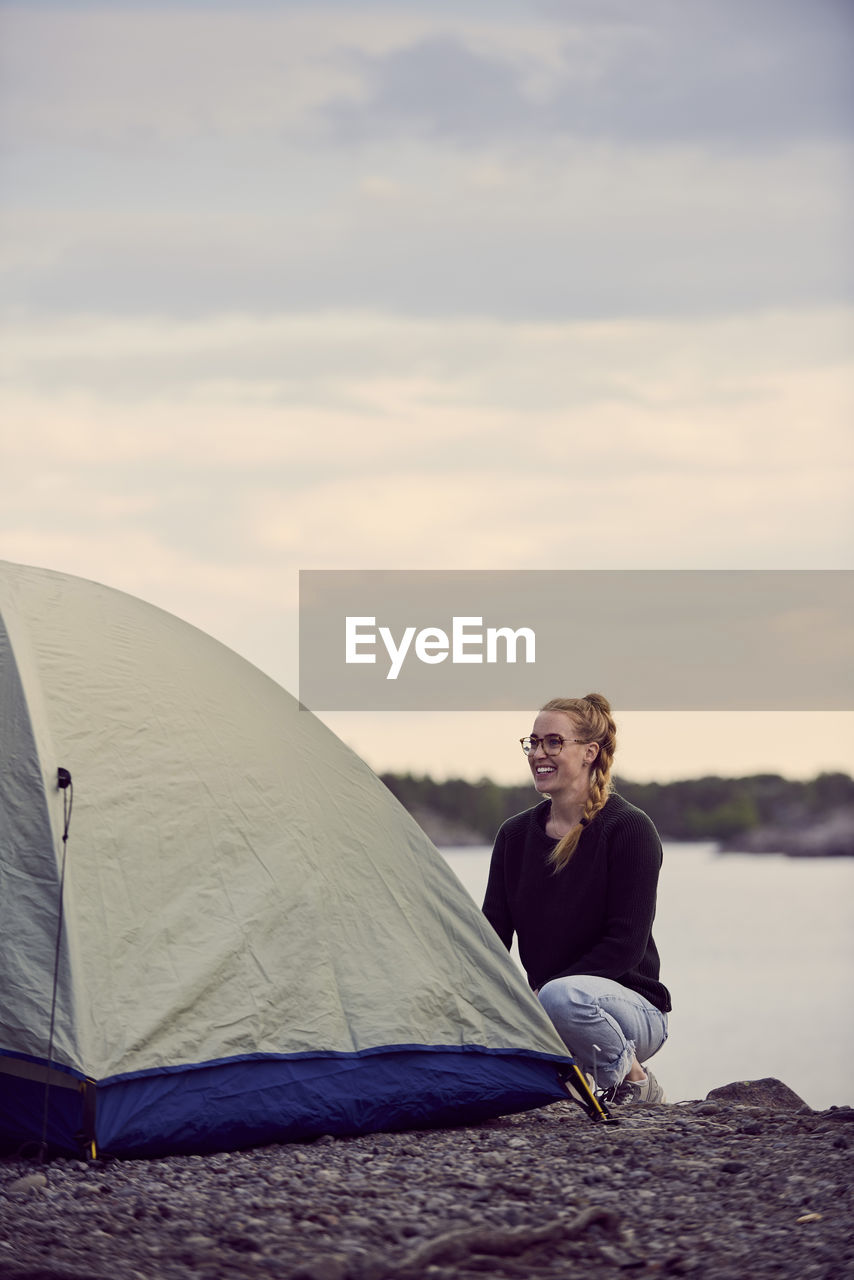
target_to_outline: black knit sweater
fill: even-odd
[[[509,950],[515,932],[518,936],[520,957],[532,988],[537,989],[555,977],[589,974],[610,978],[639,993],[664,1013],[671,1009],[669,990],[659,981],[659,957],[651,932],[655,911],[657,882],[662,859],[661,845],[656,829],[647,815],[614,793],[583,833],[569,863],[557,874],[547,859],[557,843],[545,833],[551,802],[547,800],[503,823],[495,840],[483,912]]]

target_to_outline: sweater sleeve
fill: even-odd
[[[504,861],[505,857],[505,836],[503,826],[497,834],[491,858],[489,876],[482,909],[483,913],[496,932],[507,949],[511,948],[514,932],[510,906],[507,898]]]
[[[608,834],[608,879],[604,927],[596,943],[556,977],[590,974],[618,980],[639,965],[645,956],[655,915],[657,886],[662,859],[661,843],[654,826],[644,814],[638,812],[625,818]]]

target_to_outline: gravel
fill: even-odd
[[[854,1217],[851,1198],[854,1110],[846,1106],[814,1113],[777,1080],[728,1085],[701,1102],[619,1109],[619,1125],[595,1125],[570,1101],[471,1127],[319,1140],[232,1153],[139,1160],[57,1160],[41,1165],[18,1158],[0,1159],[0,1275],[24,1280],[252,1280],[405,1280],[409,1277],[455,1280],[467,1277],[624,1277],[631,1274],[740,1280],[767,1277],[854,1277]]]

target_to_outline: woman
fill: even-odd
[[[611,768],[616,745],[616,729],[607,698],[591,693],[582,699],[553,699],[538,712],[531,735],[521,740],[542,803],[504,822],[495,841],[483,911],[509,950],[515,932],[528,980],[570,1051],[611,1102],[665,1102],[661,1086],[643,1065],[666,1041],[670,995],[659,979],[659,957],[651,934],[662,855],[659,837],[649,817],[611,790]]]

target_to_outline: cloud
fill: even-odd
[[[550,6],[460,4],[242,5],[4,5],[3,97],[7,139],[14,145],[59,142],[104,145],[119,139],[137,147],[159,141],[299,137],[317,141],[324,131],[345,141],[421,134],[468,146],[510,137],[529,141],[548,136],[627,142],[722,142],[737,147],[851,137],[853,93],[848,72],[854,53],[854,20],[841,0],[715,0],[579,3]]]
[[[760,143],[851,137],[854,100],[849,71],[854,52],[854,21],[835,0],[816,3],[738,4],[697,0],[689,6],[669,0],[642,6],[626,1],[599,7],[581,4],[543,8],[554,21],[562,74],[556,75],[553,62],[535,72],[529,47],[496,47],[494,36],[486,53],[478,31],[437,34],[383,54],[354,54],[353,64],[370,87],[364,101],[327,108],[325,116],[347,138],[416,132],[469,143],[511,135],[529,138],[545,135],[665,143],[703,142],[750,148]]]
[[[737,9],[697,3],[542,8],[463,6],[456,17],[418,5],[313,12],[310,7],[256,8],[7,9],[2,87],[5,180],[0,287],[12,315],[58,310],[195,316],[227,312],[370,309],[401,314],[549,318],[701,313],[822,303],[852,296],[850,149],[835,109],[846,26],[825,0],[809,10],[783,3],[776,23],[763,0]]]
[[[196,562],[301,567],[562,567],[566,566],[811,567],[846,564],[852,531],[849,502],[852,409],[851,311],[827,311],[684,323],[646,321],[549,325],[397,320],[375,315],[282,316],[267,321],[239,316],[189,324],[73,320],[20,327],[6,350],[5,445],[0,530],[32,530],[107,537],[119,562],[122,538],[146,533]]]
[[[481,56],[457,39],[441,35],[378,57],[361,55],[353,61],[370,88],[364,105],[331,106],[324,112],[335,133],[346,138],[384,134],[420,132],[461,140],[530,133],[537,127],[541,114],[532,100],[523,91],[515,67],[495,58]]]
[[[229,173],[211,157],[197,157],[192,188],[172,185],[158,163],[121,160],[80,173],[68,187],[58,184],[49,200],[12,177],[4,215],[3,292],[7,309],[190,315],[235,311],[375,309],[404,314],[556,318],[634,314],[680,314],[840,301],[852,293],[854,260],[848,231],[851,178],[838,152],[813,147],[757,159],[734,155],[710,162],[700,151],[642,151],[556,144],[524,153],[498,150],[474,166],[464,156],[424,147],[338,161],[327,153],[289,154],[278,167],[257,166],[237,197],[217,194]],[[94,204],[82,211],[78,199],[85,188]],[[160,207],[164,180],[172,203]]]
[[[140,2],[126,5],[78,4],[44,7],[27,4],[4,6],[1,92],[6,147],[58,146],[108,148],[119,142],[137,148],[191,141],[203,145],[213,139],[277,138],[294,133],[311,133],[316,109],[329,101],[358,97],[363,88],[340,48],[357,47],[380,53],[396,42],[418,39],[425,30],[425,18],[412,13],[364,9],[334,15],[310,5],[168,5]]]

